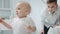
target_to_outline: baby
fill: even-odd
[[[25,2],[19,2],[18,4],[17,2],[16,12],[17,16],[13,18],[12,23],[12,25],[7,24],[1,17],[0,19],[0,23],[7,27],[8,28],[13,30],[13,34],[34,34],[36,30],[36,27],[34,23],[31,18],[32,17],[28,17],[28,15],[29,15],[31,11],[31,7],[30,7],[29,3]]]

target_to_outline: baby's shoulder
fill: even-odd
[[[31,23],[33,22],[34,24],[34,19],[33,21],[32,17],[28,17],[27,21]]]

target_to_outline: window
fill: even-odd
[[[9,18],[11,15],[11,5],[10,4],[11,0],[0,0],[0,17],[5,18]]]

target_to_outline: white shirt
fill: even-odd
[[[46,27],[47,25],[47,28],[51,26],[52,27],[54,27],[54,25],[60,24],[60,8],[59,6],[53,14],[51,14],[46,8],[46,11],[45,9],[43,13],[42,11],[41,17],[41,21]]]
[[[60,8],[59,6],[53,14],[51,14],[47,9],[40,15],[42,15],[41,18],[41,22],[44,23],[45,26],[47,26],[47,28],[50,27],[47,34],[60,34],[60,28],[54,26],[58,26],[56,25],[60,26]]]
[[[17,17],[13,19],[12,24],[13,30],[13,34],[32,34],[36,32],[31,32],[26,29],[28,27],[25,27],[30,25],[31,27],[35,27],[35,25],[31,18],[30,17],[22,18],[21,19]]]

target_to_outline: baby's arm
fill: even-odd
[[[0,19],[0,23],[7,27],[8,29],[12,29],[11,25],[7,24],[1,17]]]
[[[26,22],[27,30],[31,32],[35,32],[36,31],[36,27],[34,22],[30,17]]]
[[[11,25],[3,21],[2,24],[8,28],[8,29],[12,29]]]

